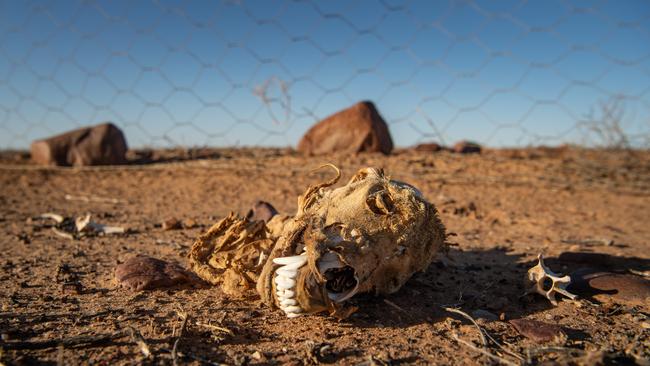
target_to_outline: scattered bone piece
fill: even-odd
[[[46,219],[51,219],[55,221],[57,223],[61,223],[64,221],[64,217],[60,215],[53,213],[45,213],[41,215],[40,214],[39,218]]]
[[[111,203],[116,204],[124,202],[115,198],[108,198],[96,196],[92,195],[92,196],[77,195],[65,194],[64,198],[69,201],[79,201],[88,203],[92,202],[103,203]]]
[[[97,223],[91,220],[91,215],[89,214],[71,219],[73,218],[65,218],[60,215],[52,213],[45,213],[39,216],[41,219],[50,219],[56,222],[56,226],[51,229],[59,236],[71,239],[78,238],[85,235],[102,234],[114,234],[125,233],[126,229],[122,227],[110,226]]]
[[[92,223],[96,229],[97,230],[105,234],[118,234],[125,233],[126,229],[122,227],[110,226],[94,223]]]
[[[538,264],[530,269],[528,271],[527,281],[533,285],[526,291],[526,294],[537,293],[547,298],[554,306],[558,305],[555,297],[557,292],[573,300],[577,298],[577,295],[571,293],[566,290],[567,286],[571,283],[571,279],[568,275],[562,277],[550,270],[544,263],[542,254],[538,254]]]
[[[75,220],[75,226],[77,231],[80,232],[89,231],[93,228],[89,225],[91,221],[91,216],[92,215],[88,214],[86,216],[78,217]]]
[[[126,230],[122,227],[118,227],[105,225],[97,223],[91,220],[91,214],[85,215],[87,216],[75,218],[75,224],[78,232],[91,232],[107,234],[112,234],[125,233]]]

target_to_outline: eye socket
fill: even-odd
[[[380,215],[386,215],[394,213],[395,207],[392,199],[389,193],[385,190],[381,190],[372,194],[367,197],[366,202],[367,207],[374,213]]]

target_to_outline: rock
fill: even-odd
[[[437,143],[423,143],[415,146],[414,149],[415,151],[424,152],[436,152],[441,151],[445,149],[445,147]]]
[[[199,281],[194,274],[186,270],[174,263],[169,263],[155,258],[143,256],[136,256],[117,266],[114,273],[117,281],[121,286],[134,291],[150,290],[169,287],[177,285],[198,283]]]
[[[298,152],[308,155],[316,155],[332,153],[344,153],[351,154],[363,152],[381,152],[388,155],[393,149],[393,143],[386,123],[372,102],[364,101],[330,116],[312,126],[302,138],[297,147]]]
[[[509,322],[515,329],[518,332],[522,335],[538,343],[543,343],[567,337],[559,326],[546,323],[534,320],[526,319],[514,319],[509,321]]]
[[[266,224],[270,221],[272,217],[278,214],[278,212],[270,203],[263,201],[257,201],[247,213],[246,218],[250,221],[256,221],[263,220]]]
[[[120,129],[111,123],[106,123],[94,126],[82,128],[45,139],[33,141],[30,148],[32,160],[38,164],[43,165],[74,166],[105,165],[114,165],[126,163],[127,144],[124,135]]]
[[[182,227],[185,229],[190,229],[198,227],[199,225],[194,219],[188,218],[190,219],[186,219],[182,220]]]
[[[179,220],[175,218],[170,218],[166,220],[161,225],[163,230],[175,230],[182,229],[183,227],[183,223]]]
[[[592,297],[597,300],[602,302],[614,300],[629,305],[646,305],[650,303],[650,282],[642,277],[629,274],[621,274],[606,272],[601,272],[588,269],[583,269],[570,274],[572,282],[569,289],[582,297]]]
[[[472,153],[480,153],[482,149],[482,147],[478,144],[474,142],[468,141],[458,141],[453,147],[453,151],[457,153],[467,154]]]

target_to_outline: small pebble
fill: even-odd
[[[174,230],[181,229],[183,226],[181,221],[175,218],[169,218],[162,223],[162,229],[165,230]]]

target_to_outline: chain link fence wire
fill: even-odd
[[[591,146],[650,147],[650,3],[646,1],[428,1],[92,1],[24,1],[0,0],[0,149],[25,149],[31,140],[81,126],[110,120],[123,129],[131,146],[294,146],[305,131],[319,119],[361,100],[373,100],[388,123],[397,146],[433,141],[448,144],[464,138],[493,146],[516,146],[569,143]]]

